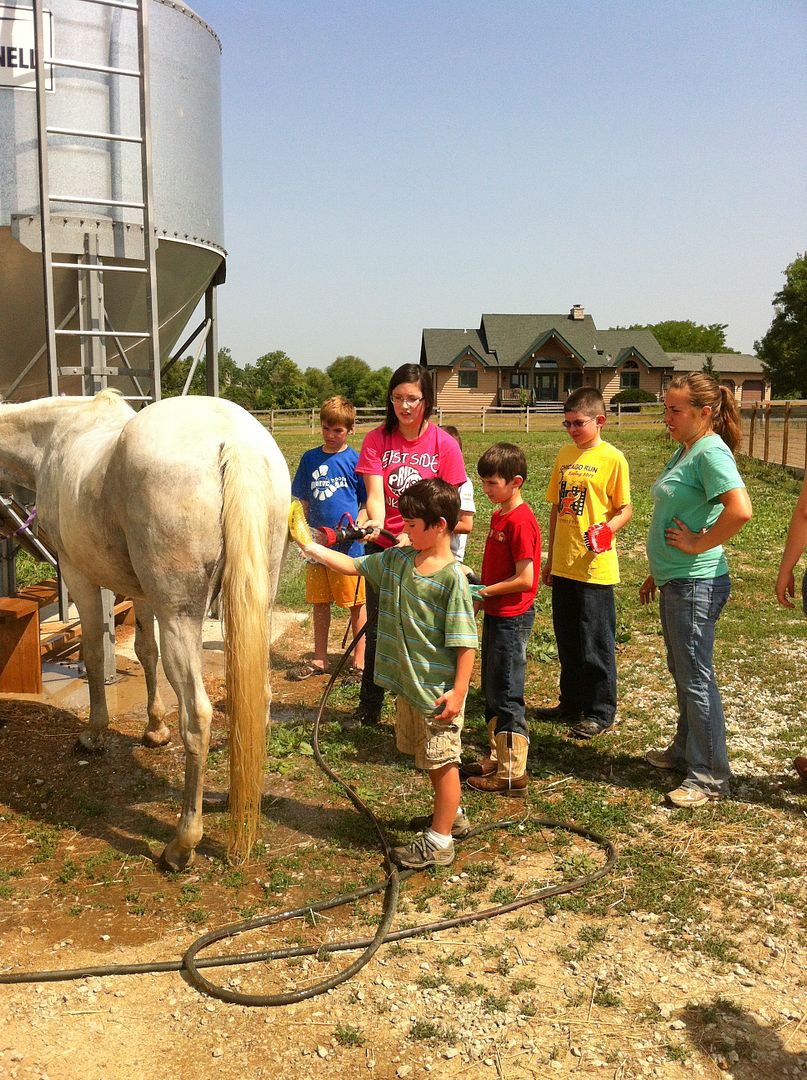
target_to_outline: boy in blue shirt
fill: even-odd
[[[342,396],[332,396],[321,405],[320,416],[323,445],[304,452],[292,484],[292,495],[301,502],[308,522],[312,529],[339,527],[347,513],[354,520],[367,498],[363,478],[356,473],[357,451],[348,445],[347,440],[354,430],[356,411],[354,406]],[[290,669],[288,678],[297,681],[328,673],[328,641],[331,617],[331,602],[349,610],[353,635],[357,635],[366,621],[364,582],[319,565],[308,565],[306,577],[306,600],[313,605],[314,657]],[[365,640],[363,635],[355,647],[353,676],[360,678],[364,663]],[[357,541],[340,550],[354,557],[362,554],[362,547]]]

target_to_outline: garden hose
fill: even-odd
[[[208,933],[194,941],[180,960],[124,965],[97,966],[72,969],[0,974],[0,984],[24,984],[66,981],[89,978],[184,971],[192,985],[209,996],[229,1003],[260,1007],[275,1007],[299,1002],[324,993],[350,979],[367,964],[381,945],[482,921],[518,910],[546,898],[576,891],[603,877],[612,869],[617,857],[616,848],[611,841],[588,829],[568,823],[539,818],[532,820],[539,826],[569,832],[600,846],[606,854],[606,861],[595,871],[555,886],[548,886],[506,904],[393,932],[389,930],[396,913],[400,883],[419,872],[414,870],[399,871],[391,861],[389,845],[382,824],[353,788],[330,768],[322,757],[319,746],[319,727],[332,688],[363,633],[362,628],[342,655],[322,695],[313,728],[312,743],[316,762],[329,778],[340,786],[357,809],[370,819],[378,836],[384,859],[385,879],[362,889],[317,903],[228,925]],[[301,917],[313,918],[316,913],[355,902],[384,890],[381,919],[373,937],[316,946],[303,946],[211,957],[199,957],[199,953],[215,943],[249,931]],[[361,956],[338,974],[301,989],[277,994],[249,994],[225,988],[206,979],[199,970],[358,950],[363,950]],[[475,827],[465,836],[466,840],[488,831],[518,826],[517,821],[501,821]]]

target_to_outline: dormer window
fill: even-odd
[[[478,388],[478,370],[476,364],[469,358],[462,360],[459,366],[458,377],[458,386],[461,388]]]
[[[639,366],[634,360],[627,360],[622,366],[620,373],[620,390],[636,389],[640,389],[640,371]]]

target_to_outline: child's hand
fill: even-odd
[[[611,549],[613,536],[611,528],[605,523],[591,525],[587,530],[583,537],[586,548],[595,554],[599,554]]]
[[[434,703],[436,710],[442,704],[444,707],[442,712],[435,714],[434,719],[442,724],[449,725],[458,716],[463,706],[464,698],[458,691],[453,688],[440,696]]]
[[[545,586],[551,586],[552,582],[552,571],[551,562],[547,560],[543,567],[541,577],[542,581]]]

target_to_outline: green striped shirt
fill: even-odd
[[[425,715],[434,715],[436,699],[454,686],[457,661],[456,649],[466,647],[477,648],[478,642],[472,601],[467,580],[456,562],[451,562],[432,575],[420,574],[413,563],[418,552],[412,547],[392,547],[378,554],[364,556],[354,560],[355,567],[379,593],[379,615],[374,682],[402,696]]]

